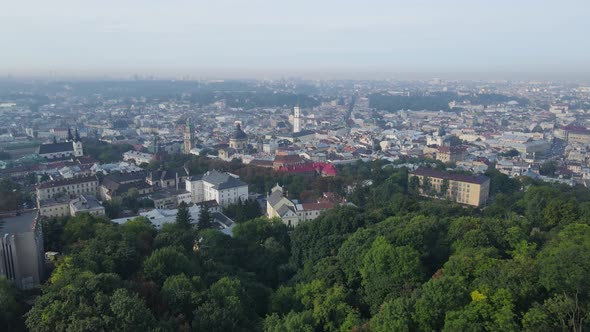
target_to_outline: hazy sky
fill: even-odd
[[[361,1],[337,0],[185,0],[52,0],[0,0],[0,74],[46,74],[52,71],[62,74],[170,74],[255,76],[273,73],[288,74],[323,73],[370,73],[515,72],[590,72],[590,0],[404,0],[367,0]]]

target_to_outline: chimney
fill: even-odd
[[[175,176],[176,190],[180,189],[179,188],[179,181],[178,172],[175,172]]]

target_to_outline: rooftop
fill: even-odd
[[[38,210],[34,210],[25,212],[15,216],[7,217],[0,218],[0,234],[4,234],[11,233],[9,234],[21,233],[25,233],[33,230],[35,226],[35,221],[38,214]]]
[[[453,174],[432,169],[426,168],[421,167],[409,173],[412,175],[422,176],[434,178],[438,178],[451,180],[455,181],[471,183],[478,184],[482,184],[489,180],[488,176],[480,175],[475,176],[473,175],[457,174]]]
[[[85,176],[62,179],[54,181],[45,182],[38,185],[37,188],[42,189],[68,185],[75,184],[97,181],[99,180],[95,177],[97,176],[91,175],[93,176]]]

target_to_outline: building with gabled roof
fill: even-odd
[[[333,208],[336,204],[327,200],[320,200],[316,202],[308,203],[301,203],[289,199],[285,196],[283,188],[277,184],[276,186],[271,189],[271,193],[267,198],[267,209],[266,213],[269,218],[279,217],[286,225],[293,227],[297,226],[300,222],[315,219],[324,211]]]
[[[205,201],[214,200],[221,206],[226,206],[230,204],[234,204],[248,199],[248,184],[240,180],[239,176],[231,173],[213,170],[207,172],[200,176],[192,176],[187,178],[185,183],[187,191],[191,192],[191,198],[193,203],[197,203]]]

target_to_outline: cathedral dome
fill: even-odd
[[[240,124],[238,123],[236,126],[234,131],[231,137],[231,139],[236,140],[245,140],[247,139],[247,135],[241,128]]]

